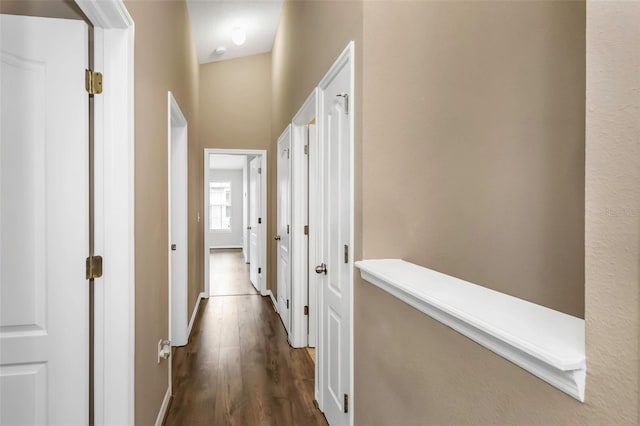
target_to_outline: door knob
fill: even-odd
[[[323,272],[326,276],[327,272],[327,269],[326,264],[322,263],[321,264],[315,267],[315,272],[318,274],[323,274]]]
[[[282,239],[281,238],[280,235],[275,235],[274,238],[274,240],[278,241]]]

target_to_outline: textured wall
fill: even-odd
[[[583,111],[570,85],[583,86],[585,59],[579,60],[585,33],[582,4],[566,2],[468,3],[365,3],[365,68],[364,257],[397,256],[424,263],[477,282],[477,277],[493,277],[497,268],[513,269],[515,262],[530,287],[489,280],[480,283],[578,315],[583,301],[579,275],[570,269],[585,262],[587,369],[586,403],[581,403],[371,285],[357,281],[355,299],[356,425],[429,424],[634,425],[638,423],[638,313],[640,178],[637,164],[640,135],[640,4],[636,2],[589,2],[586,11],[586,210],[584,250],[579,244],[579,229],[567,221],[571,217],[582,227],[578,201],[566,185],[578,185],[580,151],[566,152],[559,144],[574,144]],[[546,226],[551,231],[510,253],[493,235],[480,236],[469,225],[478,217],[478,206],[487,190],[505,211],[495,211],[504,221],[485,218],[482,226],[509,239]],[[550,289],[534,279],[564,266],[551,262],[543,272],[526,266],[519,257],[527,250],[538,268],[548,253],[565,252],[572,260],[563,274],[574,277],[573,283],[559,281]],[[531,177],[541,189],[555,195],[522,211],[520,194],[507,191],[511,198],[502,201],[494,191],[516,184],[526,187]],[[434,190],[425,179],[409,199],[398,193],[398,186],[415,185],[416,177],[439,177],[437,182],[450,190],[427,201],[421,195]],[[474,128],[473,141],[481,140],[488,124],[507,145],[485,144],[486,151],[462,143],[468,128]],[[459,259],[446,260],[452,242],[444,242],[445,253],[438,255],[443,246],[425,244],[442,234],[461,239]],[[391,198],[386,217],[400,217],[396,230],[383,224],[376,207],[381,198],[377,193]],[[433,209],[448,212],[450,225],[428,230]],[[384,65],[381,52],[390,52],[385,38],[415,49],[393,51],[384,57],[395,66]],[[483,170],[499,156],[518,162],[510,167],[494,163],[490,174]],[[491,111],[517,115],[504,123],[492,121]],[[453,128],[439,140],[428,137],[444,124]],[[512,218],[523,213],[532,227],[524,231]],[[511,43],[523,43],[529,47],[519,53],[503,49]],[[396,124],[392,132],[381,130],[383,117]],[[531,93],[518,75],[537,81]],[[517,141],[539,135],[537,144],[518,145]],[[468,268],[479,259],[486,259],[486,270]],[[441,85],[420,90],[435,75]],[[479,188],[474,185],[493,175],[500,178]],[[460,100],[460,89],[467,100],[452,108],[451,97]],[[508,90],[501,90],[492,79],[497,75]],[[555,241],[558,236],[573,235],[574,241]],[[417,58],[426,51],[435,57],[431,60]],[[381,169],[387,172],[386,179],[374,179]],[[384,147],[384,139],[395,141],[392,149]],[[488,51],[480,49],[483,40],[489,42]],[[491,260],[501,254],[506,264]],[[444,165],[433,164],[431,157],[444,161]],[[517,116],[529,109],[528,120]],[[379,27],[380,37],[368,37]],[[401,27],[390,31],[390,21]],[[488,26],[476,21],[490,18]],[[504,170],[514,172],[508,181]],[[479,72],[485,79],[473,81]],[[500,68],[487,73],[492,64]],[[374,159],[384,152],[384,161]],[[537,114],[530,110],[538,102]],[[540,197],[542,191],[527,193]],[[399,74],[405,81],[394,82]]]
[[[196,248],[203,246],[202,233],[198,233],[197,212],[202,209],[202,193],[194,190],[201,182],[196,183],[198,166],[202,169],[202,156],[197,138],[198,94],[198,67],[185,1],[127,1],[126,5],[135,23],[135,245],[136,275],[135,420],[136,425],[148,425],[154,423],[168,386],[168,368],[166,360],[157,365],[157,341],[168,336],[168,260],[167,119],[167,91],[172,92],[188,122],[189,194],[188,226],[189,230],[189,266],[188,311],[190,316],[196,297],[202,289],[202,259],[195,256]]]
[[[364,253],[367,258],[400,258],[576,316],[584,317],[584,126],[585,8],[583,2],[518,2],[484,1],[480,2],[365,2],[364,163]]]
[[[638,383],[640,377],[638,351],[639,347],[640,217],[640,82],[640,2],[611,2],[589,1],[587,8],[586,190],[586,331],[588,368],[587,403],[596,409],[592,423],[625,424],[640,424],[639,388]]]

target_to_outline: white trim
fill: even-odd
[[[268,289],[263,296],[266,297],[270,297],[274,311],[278,314],[277,302],[276,301],[273,293],[272,290]]]
[[[121,0],[75,0],[76,3],[87,17],[94,27],[106,29],[128,29],[132,27],[134,23],[125,6]]]
[[[197,297],[191,317],[190,322],[189,320],[187,335],[187,340],[189,340],[191,336],[191,334],[192,328],[200,308],[200,303],[203,298],[207,298],[204,292],[201,292]]]
[[[398,259],[366,260],[356,262],[356,267],[360,268],[362,278],[424,313],[473,340],[582,402],[584,398],[586,373],[585,334],[584,320],[511,296]]]
[[[171,390],[168,388],[163,399],[162,404],[159,411],[155,422],[155,426],[162,426],[164,422],[167,412],[171,398]]]
[[[206,229],[207,213],[206,204],[208,200],[208,172],[209,168],[208,159],[208,154],[245,155],[251,155],[260,157],[261,161],[260,165],[261,169],[261,205],[260,211],[262,220],[260,232],[260,247],[259,251],[260,265],[262,271],[259,275],[260,284],[259,289],[261,295],[266,296],[268,288],[267,271],[268,271],[266,234],[267,218],[267,150],[247,149],[227,149],[205,148],[204,151],[203,195],[204,205],[204,224]],[[210,294],[208,271],[209,252],[207,247],[205,238],[204,280],[204,286],[205,294]]]
[[[135,317],[134,172],[134,24],[122,0],[75,0],[77,4],[94,26],[94,69],[103,73],[104,92],[94,98],[95,114],[94,168],[95,253],[104,256],[103,277],[95,280],[94,377],[94,425],[134,425]]]
[[[309,164],[312,160],[311,152],[304,154],[304,148],[308,143],[308,123],[317,116],[317,89],[314,88],[292,120],[291,127],[291,239],[291,311],[290,318],[291,322],[289,340],[292,346],[297,348],[309,346],[309,316],[304,314],[304,307],[308,302],[309,298],[308,289],[312,287],[310,281],[315,279],[315,273],[311,277],[308,260],[312,258],[310,252],[311,248],[309,244],[311,235],[304,235],[304,225],[310,225],[309,210],[309,194],[314,193],[309,185]]]
[[[349,65],[350,77],[349,118],[350,122],[350,154],[351,158],[350,171],[350,231],[349,244],[352,254],[349,262],[353,264],[353,253],[355,253],[354,240],[355,225],[354,220],[355,204],[354,200],[355,190],[354,154],[355,150],[354,146],[356,103],[355,82],[355,42],[351,40],[318,85],[318,95],[319,107],[317,120],[319,133],[318,138],[323,138],[322,122],[323,114],[322,99],[324,95],[324,91],[332,81],[342,70],[345,65]],[[349,377],[349,426],[354,424],[355,401],[354,384],[354,272],[352,267],[350,275],[350,300],[349,315],[350,325],[349,338],[350,342],[349,347]],[[323,329],[322,324],[323,320],[324,300],[322,296],[318,299],[319,313],[319,326],[318,343],[316,353],[316,361],[318,365],[318,375],[315,381],[321,381],[324,374],[321,345]],[[325,409],[321,391],[318,400],[320,408]]]
[[[223,245],[219,246],[209,246],[209,249],[241,249],[244,247],[241,245]]]

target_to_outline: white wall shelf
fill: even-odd
[[[578,400],[584,403],[586,368],[584,320],[444,274],[399,259],[360,260],[354,264],[360,269],[362,278],[519,366]]]

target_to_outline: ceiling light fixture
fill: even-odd
[[[246,39],[246,33],[243,27],[237,26],[232,29],[231,34],[231,38],[234,44],[238,45],[239,46],[245,43]]]
[[[219,56],[224,54],[227,50],[225,47],[221,46],[217,48],[216,48],[214,52],[215,54]]]

